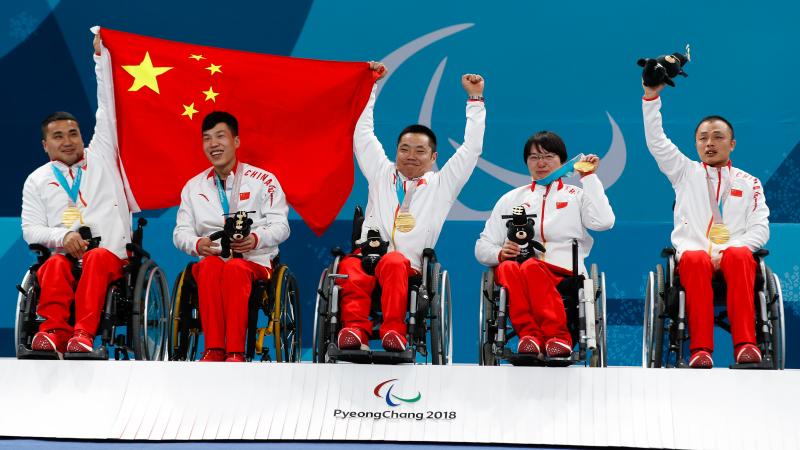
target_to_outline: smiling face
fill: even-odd
[[[436,159],[437,153],[432,147],[430,139],[427,135],[420,133],[405,133],[400,137],[397,148],[396,162],[397,170],[404,176],[409,179],[417,178],[431,170]]]
[[[210,129],[203,132],[203,145],[204,151],[209,161],[218,173],[226,174],[232,168],[236,160],[236,151],[240,144],[239,137],[234,135],[226,123],[220,122]]]
[[[47,124],[44,130],[44,137],[42,144],[51,161],[60,161],[67,165],[71,165],[81,160],[84,154],[84,145],[77,122],[73,120],[56,120]]]
[[[721,120],[715,119],[703,121],[698,127],[696,131],[696,146],[700,159],[709,166],[720,167],[727,165],[730,158],[730,153],[734,150],[736,143],[732,130],[728,124]]]
[[[534,180],[539,180],[544,178],[562,165],[559,157],[557,154],[549,152],[537,145],[533,145],[526,161],[527,166],[531,175]]]

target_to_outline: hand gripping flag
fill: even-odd
[[[274,173],[283,187],[288,201],[316,234],[322,234],[334,219],[350,193],[353,182],[352,138],[355,125],[368,99],[375,76],[366,63],[321,61],[261,54],[180,43],[101,28],[102,43],[111,56],[114,104],[120,158],[135,205],[144,210],[171,207],[179,203],[181,190],[186,181],[208,167],[209,163],[202,149],[201,122],[207,113],[217,110],[231,112],[238,120],[241,145],[237,154],[239,160]]]

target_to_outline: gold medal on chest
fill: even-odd
[[[720,223],[716,223],[711,226],[708,236],[710,241],[716,244],[724,244],[728,242],[730,238],[730,233],[726,225]]]
[[[77,221],[83,224],[82,216],[80,211],[77,207],[73,206],[68,206],[62,214],[62,222],[67,228],[71,228],[73,224]]]
[[[397,216],[395,220],[395,225],[398,231],[405,233],[407,233],[413,230],[415,226],[415,218],[411,213],[407,212],[400,212]]]

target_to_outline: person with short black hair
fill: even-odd
[[[496,282],[507,289],[509,301],[509,316],[519,338],[517,352],[534,355],[546,354],[550,357],[566,357],[570,355],[573,344],[562,299],[556,287],[564,277],[573,276],[572,241],[578,240],[578,267],[580,273],[586,275],[584,260],[590,253],[594,241],[587,230],[604,231],[613,227],[615,218],[602,184],[595,172],[601,160],[595,155],[588,155],[581,158],[584,164],[580,180],[583,187],[565,184],[557,172],[567,160],[567,150],[562,138],[552,131],[540,131],[529,138],[523,147],[523,157],[532,178],[532,183],[511,190],[498,200],[475,246],[475,257],[481,264],[493,268]],[[533,234],[524,238],[535,240],[544,246],[545,252],[533,252],[527,247],[525,256],[521,257],[522,247],[519,243],[508,239],[506,216],[511,215],[513,208],[523,206],[526,213],[535,215]]]
[[[274,174],[237,160],[237,153],[240,143],[238,120],[229,112],[215,111],[208,114],[202,122],[203,149],[212,167],[205,170],[188,181],[181,192],[181,202],[176,218],[173,240],[176,247],[187,254],[202,258],[192,268],[192,274],[197,284],[200,315],[205,341],[205,350],[200,360],[206,362],[243,362],[248,314],[248,303],[253,281],[270,279],[273,259],[278,253],[278,246],[289,237],[288,208],[283,190]],[[240,211],[253,213],[250,233],[239,239],[230,239],[230,255],[223,255],[220,243],[211,240],[210,235],[224,230],[225,220]]]
[[[122,276],[122,267],[128,257],[126,246],[131,240],[131,209],[118,166],[118,153],[114,144],[115,132],[109,107],[110,87],[107,81],[111,75],[110,59],[105,54],[98,35],[94,40],[98,106],[93,138],[85,150],[78,121],[71,113],[61,111],[50,114],[41,122],[42,144],[50,161],[30,174],[24,183],[21,215],[23,238],[30,244],[39,244],[56,250],[36,272],[41,291],[37,314],[45,319],[31,341],[31,350],[53,352],[61,359],[64,353],[91,353],[109,283]],[[78,231],[80,227],[88,227],[92,234],[101,238],[98,248],[88,249],[89,243]],[[82,267],[80,278],[76,282],[73,267],[80,259]],[[70,307],[74,300],[74,325],[70,325]]]
[[[374,90],[356,126],[354,137],[354,152],[360,168],[369,184],[369,195],[362,232],[361,240],[365,240],[370,229],[378,229],[382,240],[389,242],[388,253],[381,257],[372,275],[365,272],[358,254],[344,257],[339,266],[340,272],[349,276],[335,281],[342,287],[341,314],[343,326],[338,335],[337,343],[340,349],[368,349],[368,339],[373,326],[369,318],[372,292],[378,282],[382,288],[381,305],[383,320],[380,330],[382,345],[387,351],[404,351],[407,345],[405,317],[407,312],[408,277],[422,269],[422,250],[434,247],[451,206],[471,174],[482,151],[485,122],[485,109],[483,101],[484,80],[480,75],[468,74],[462,76],[461,83],[468,95],[466,110],[467,121],[463,143],[438,173],[432,170],[437,157],[436,136],[430,128],[419,124],[406,127],[398,137],[395,163],[389,160],[383,147],[374,133],[373,116],[376,94]],[[371,61],[370,68],[380,74],[379,79],[387,74],[384,64]]]
[[[662,172],[666,175],[675,191],[674,226],[671,238],[678,262],[677,270],[686,293],[686,304],[690,342],[690,368],[712,368],[714,314],[712,278],[719,270],[727,283],[727,304],[734,347],[734,356],[737,363],[755,363],[761,361],[761,353],[756,344],[755,331],[754,291],[756,267],[752,252],[764,246],[769,238],[769,210],[765,202],[763,187],[757,178],[731,165],[730,154],[737,147],[732,124],[722,116],[714,115],[703,118],[695,129],[695,145],[701,162],[693,161],[681,152],[667,137],[662,126],[661,97],[664,84],[654,88],[645,86],[642,104],[647,146]]]

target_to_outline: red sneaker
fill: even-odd
[[[541,353],[540,343],[532,336],[523,336],[519,341],[518,345],[517,352],[521,354],[527,354],[536,355]]]
[[[397,332],[392,330],[387,332],[382,339],[382,345],[385,350],[392,352],[403,352],[406,348],[406,339]]]
[[[59,340],[56,334],[51,331],[39,331],[33,337],[31,345],[31,349],[35,351],[40,351],[55,352],[59,359],[63,359],[63,354],[64,350],[63,345],[59,345],[57,344]]]
[[[760,351],[758,347],[752,344],[744,344],[737,347],[736,354],[736,360],[737,364],[750,363],[760,363],[762,360],[762,356]]]
[[[709,369],[713,367],[713,360],[710,352],[703,350],[697,350],[692,353],[690,358],[689,365],[692,368],[702,368]]]
[[[246,362],[245,358],[243,353],[240,353],[236,352],[234,353],[228,353],[225,362]]]
[[[81,329],[76,329],[71,339],[67,343],[66,351],[70,353],[92,353],[94,336]]]
[[[226,361],[226,354],[224,350],[216,348],[211,348],[205,350],[202,356],[199,361],[202,362],[222,362]]]
[[[365,350],[369,350],[369,346],[364,344],[364,341],[362,341],[363,333],[360,329],[353,327],[346,327],[341,329],[338,335],[337,342],[337,346],[342,350],[353,350],[358,349]]]
[[[546,342],[545,347],[546,352],[548,357],[555,358],[562,358],[571,356],[572,349],[571,345],[566,341],[562,339],[558,338],[551,338]]]

